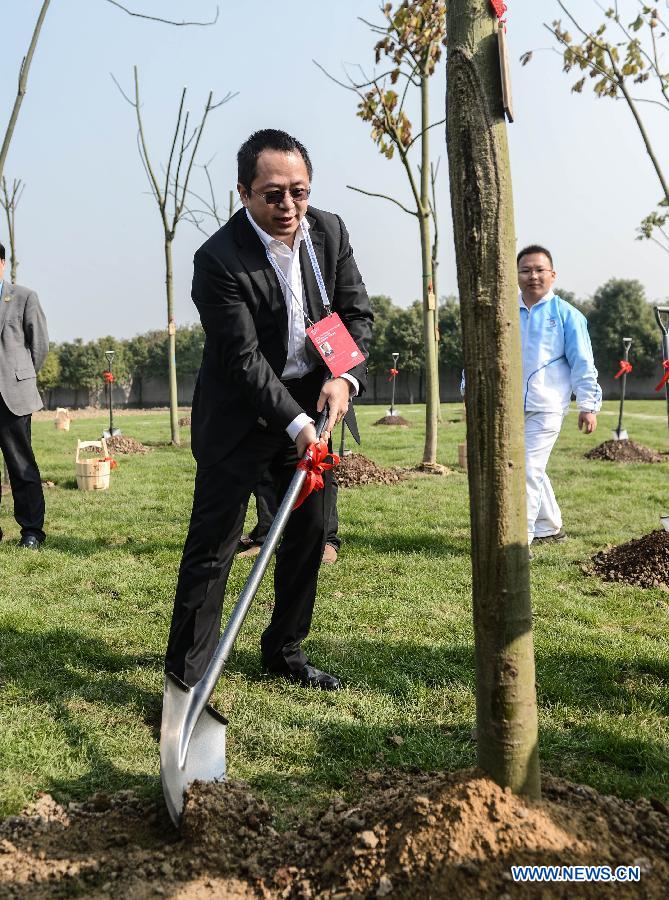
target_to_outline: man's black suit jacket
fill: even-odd
[[[205,334],[203,357],[193,399],[191,432],[193,454],[200,465],[208,466],[222,460],[248,434],[260,417],[273,432],[283,431],[303,410],[280,381],[287,357],[288,325],[286,305],[277,275],[268,260],[264,246],[242,208],[229,222],[202,245],[195,255],[192,294]],[[339,216],[310,207],[307,213],[311,237],[333,311],[338,313],[367,360],[373,320],[367,293],[355,261],[345,226]],[[299,249],[303,283],[311,320],[318,321],[326,315],[304,241]],[[360,394],[366,389],[367,361],[350,370],[360,384]],[[328,369],[318,359],[325,379]]]

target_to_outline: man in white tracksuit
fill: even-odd
[[[561,541],[565,539],[561,514],[546,468],[573,394],[579,411],[578,426],[588,434],[595,431],[602,398],[585,317],[574,307],[553,293],[552,287],[556,278],[551,253],[541,246],[531,245],[520,251],[517,258],[519,288],[519,302],[523,371],[523,388],[525,429],[528,541]]]

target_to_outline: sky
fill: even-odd
[[[348,190],[350,184],[412,202],[401,161],[382,158],[370,137],[369,126],[356,116],[356,97],[327,79],[313,64],[314,59],[342,79],[344,64],[372,73],[374,37],[358,16],[380,23],[379,0],[294,0],[280,5],[269,0],[222,1],[215,26],[177,28],[129,17],[105,0],[52,0],[33,62],[29,82],[5,170],[6,179],[20,178],[27,184],[16,214],[18,281],[38,291],[54,341],[107,336],[125,337],[166,326],[162,225],[138,156],[134,112],[118,91],[109,73],[130,93],[133,64],[139,68],[145,126],[150,155],[157,169],[166,161],[181,89],[188,86],[187,104],[196,120],[211,89],[216,100],[233,91],[238,95],[210,115],[198,159],[209,163],[220,207],[236,183],[236,150],[250,133],[262,127],[279,127],[296,135],[308,147],[314,166],[312,205],[339,213],[348,227],[357,260],[370,294],[386,294],[403,307],[421,295],[418,222],[392,204]],[[653,243],[635,241],[635,229],[662,194],[628,109],[623,103],[570,93],[574,77],[562,75],[561,61],[543,24],[561,16],[556,0],[509,0],[508,24],[515,122],[508,126],[518,247],[537,241],[553,250],[559,285],[585,298],[611,277],[640,279],[651,301],[669,297],[669,257]],[[15,98],[18,70],[29,43],[41,0],[0,0],[0,137],[3,133]],[[442,126],[432,130],[433,159],[441,158],[438,194],[440,237],[439,294],[457,294],[444,133]],[[190,297],[193,253],[205,238],[190,222],[179,223],[174,244],[176,324],[188,324],[198,319]],[[123,0],[134,11],[176,18],[211,18],[217,6],[213,0]],[[650,131],[661,155],[669,145],[667,114],[645,105]],[[445,60],[430,82],[434,122],[444,116]],[[571,1],[587,24],[602,19],[593,0]],[[193,190],[204,190],[203,170],[198,169],[192,183]],[[533,62],[522,68],[517,58],[532,48]],[[7,245],[5,223],[0,218],[0,240]]]

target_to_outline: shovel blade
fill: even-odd
[[[184,726],[188,718],[188,713],[194,699],[192,690],[173,674],[168,672],[165,680],[160,743],[160,772],[164,796],[170,816],[176,827],[180,824],[183,808],[184,792],[194,780],[210,782],[224,780],[226,772],[225,741],[227,720],[210,705],[205,706],[197,721],[187,742],[184,762],[180,765],[180,753],[184,740]]]

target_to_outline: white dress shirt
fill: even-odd
[[[288,348],[286,362],[281,376],[282,380],[301,378],[316,368],[317,364],[307,356],[305,344],[306,338],[303,285],[299,255],[299,249],[303,239],[301,227],[296,230],[292,249],[282,241],[271,237],[255,222],[247,207],[246,212],[249,221],[265,247],[271,255],[290,286],[290,290],[282,279],[278,278],[286,306],[288,325]],[[306,413],[300,413],[289,425],[286,430],[291,440],[295,440],[306,424],[314,422]],[[351,396],[356,396],[358,389],[358,381],[346,372],[342,377],[349,381],[352,386]],[[302,221],[307,230],[310,226],[305,217]]]

